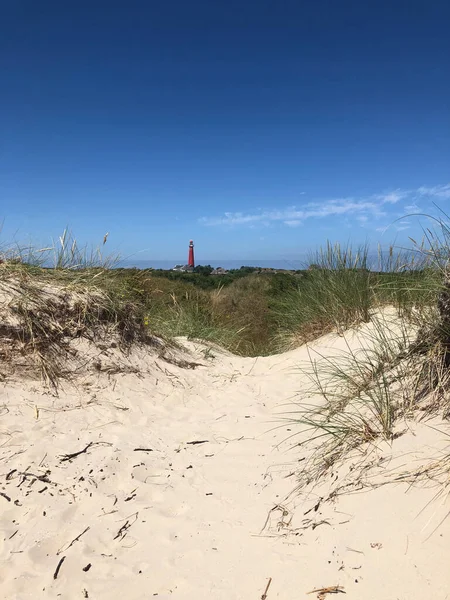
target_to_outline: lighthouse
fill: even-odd
[[[189,245],[188,262],[188,266],[192,268],[196,267],[195,266],[194,253],[194,244],[192,240],[190,240]]]

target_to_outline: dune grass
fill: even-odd
[[[418,330],[404,319],[399,318],[397,313],[387,309],[373,316],[369,325],[356,332],[347,332],[344,337],[344,352],[322,354],[312,348],[309,351],[309,365],[302,367],[302,372],[310,383],[299,395],[291,412],[285,415],[290,422],[297,425],[307,436],[301,444],[319,442],[317,462],[322,465],[321,474],[331,467],[351,450],[381,440],[392,441],[398,433],[396,426],[399,418],[412,414],[417,399],[413,385],[419,363],[417,355],[409,350]]]
[[[401,253],[395,256],[393,247],[385,257],[380,251],[378,258],[378,270],[369,270],[369,248],[363,246],[354,250],[350,247],[329,244],[326,248],[311,257],[311,267],[305,274],[299,287],[286,294],[276,302],[275,312],[277,323],[276,341],[278,350],[282,351],[314,339],[326,332],[335,331],[341,334],[349,328],[369,322],[373,313],[384,306],[395,306],[400,313],[410,316],[421,308],[433,304],[437,298],[440,278],[435,270],[417,262],[409,268]]]
[[[124,347],[136,341],[143,342],[158,336],[168,340],[181,335],[217,344],[235,353],[247,356],[267,355],[293,347],[331,331],[340,333],[368,322],[381,307],[389,305],[420,325],[427,307],[435,305],[442,286],[442,270],[433,265],[429,253],[421,252],[427,259],[409,268],[403,255],[389,251],[385,257],[379,252],[379,271],[370,270],[368,247],[353,248],[330,244],[310,258],[310,268],[302,272],[277,274],[250,270],[205,284],[206,274],[198,274],[200,287],[194,273],[184,280],[183,276],[130,269],[111,268],[119,265],[119,257],[105,253],[108,234],[97,247],[80,246],[74,236],[66,229],[57,241],[47,248],[13,245],[0,250],[0,286],[7,296],[12,285],[15,289],[14,303],[8,307],[20,322],[15,335],[41,360],[46,377],[54,380],[61,369],[61,362],[50,377],[50,366],[56,359],[58,347],[73,336],[96,337],[113,332]]]
[[[0,249],[0,380],[5,364],[38,373],[56,392],[61,379],[72,376],[67,366],[74,361],[73,339],[85,339],[92,344],[115,345],[125,353],[137,344],[158,347],[181,336],[217,345],[244,356],[263,356],[290,349],[333,331],[344,338],[344,350],[337,356],[309,348],[309,365],[302,369],[310,383],[299,395],[289,413],[284,415],[293,431],[301,434],[301,444],[313,444],[315,449],[305,468],[298,475],[299,489],[334,471],[337,464],[353,452],[366,453],[382,441],[392,444],[409,420],[438,414],[446,420],[450,415],[450,229],[440,221],[441,233],[427,230],[424,241],[405,252],[378,252],[378,265],[369,264],[368,247],[353,248],[330,244],[310,258],[310,268],[302,272],[276,274],[251,270],[211,281],[206,274],[176,275],[118,268],[118,256],[105,254],[106,236],[98,247],[80,246],[67,229],[53,246],[37,250],[31,247],[10,246]],[[435,472],[448,474],[450,467],[432,463],[404,476],[414,481]],[[352,336],[361,336],[361,343],[353,345]]]
[[[95,246],[86,244],[81,246],[72,232],[67,227],[57,240],[52,240],[52,245],[45,247],[37,247],[32,244],[6,243],[0,245],[0,260],[5,266],[10,268],[20,265],[30,268],[46,268],[61,272],[83,270],[94,268],[111,269],[119,263],[121,257],[117,254],[105,253],[104,248],[107,242],[109,234],[105,234],[101,243]]]
[[[68,371],[67,365],[74,354],[70,346],[70,341],[78,337],[97,342],[112,338],[124,351],[134,343],[152,343],[152,337],[144,324],[144,308],[136,291],[126,278],[119,277],[111,267],[116,263],[117,257],[103,254],[102,249],[108,239],[105,235],[102,246],[96,248],[80,247],[73,236],[66,229],[57,244],[50,247],[36,249],[30,246],[10,245],[2,248],[0,255],[0,351],[4,364],[17,362],[17,356],[29,357],[28,370],[37,369],[44,380],[56,389],[60,378],[64,377]]]
[[[369,446],[376,446],[381,439],[390,442],[403,433],[401,426],[409,420],[436,415],[448,420],[450,413],[450,273],[449,269],[450,247],[450,230],[446,223],[438,221],[437,231],[426,230],[422,243],[418,244],[413,240],[413,249],[408,254],[412,261],[397,263],[395,269],[367,273],[361,268],[362,277],[353,293],[348,290],[348,307],[339,296],[333,300],[331,313],[321,315],[323,322],[337,330],[343,328],[346,350],[336,356],[322,355],[311,349],[309,365],[302,370],[312,384],[299,395],[291,414],[285,415],[290,422],[297,425],[302,437],[301,444],[315,444],[316,448],[307,478],[303,483],[309,483],[311,471],[319,478],[352,450],[358,448],[364,453]],[[325,269],[326,277],[337,280],[338,265],[335,270]],[[367,295],[358,295],[364,284],[364,276],[369,281]],[[319,288],[323,297],[327,295],[321,280]],[[320,272],[322,267],[319,260],[315,271]],[[350,340],[361,337],[356,345]],[[369,319],[364,318],[367,305]],[[367,323],[361,329],[357,326],[362,322]],[[348,325],[353,325],[353,331],[348,331]]]

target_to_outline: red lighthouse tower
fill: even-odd
[[[194,244],[192,240],[190,240],[189,245],[188,262],[188,266],[193,268],[195,267],[194,252]]]

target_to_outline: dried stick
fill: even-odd
[[[268,591],[272,581],[272,578],[270,577],[267,584],[264,592],[262,596],[261,595],[261,600],[266,600]]]
[[[60,569],[66,557],[64,555],[60,560],[58,564],[54,573],[53,578],[56,580],[58,576]]]
[[[208,443],[209,440],[197,440],[193,441],[187,442],[188,445],[197,445],[201,444]]]
[[[57,551],[57,555],[61,554],[62,551],[66,551],[67,550],[77,541],[90,529],[89,525],[86,529],[70,542],[70,544],[65,549],[63,545],[63,547]]]
[[[68,461],[73,459],[84,453],[86,453],[88,449],[95,445],[112,445],[106,442],[90,442],[87,446],[80,451],[73,453],[62,455],[61,459],[60,457],[60,462]]]

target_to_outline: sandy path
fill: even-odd
[[[406,486],[385,486],[367,494],[342,498],[339,503],[313,512],[315,521],[330,521],[320,527],[286,528],[286,535],[276,534],[276,522],[290,519],[278,510],[271,513],[270,527],[261,533],[270,510],[288,494],[296,484],[292,472],[301,454],[278,444],[293,432],[289,425],[273,429],[281,405],[289,401],[304,383],[297,367],[308,358],[305,348],[276,357],[248,359],[219,355],[195,370],[181,369],[143,354],[133,358],[144,374],[86,375],[83,385],[54,398],[29,383],[3,385],[2,394],[0,474],[1,538],[1,589],[3,598],[123,599],[260,599],[268,580],[272,578],[267,599],[316,598],[306,594],[315,588],[342,585],[348,599],[446,598],[449,526],[446,521],[426,547],[421,545],[449,505],[442,504],[429,525],[430,514],[416,515],[434,495],[427,489],[405,495]],[[291,502],[298,527],[317,500],[316,496]],[[341,340],[328,336],[318,344],[323,351],[341,347]],[[81,450],[92,441],[95,445],[71,460],[60,460],[67,454]],[[64,556],[58,575],[54,580],[55,568]]]

